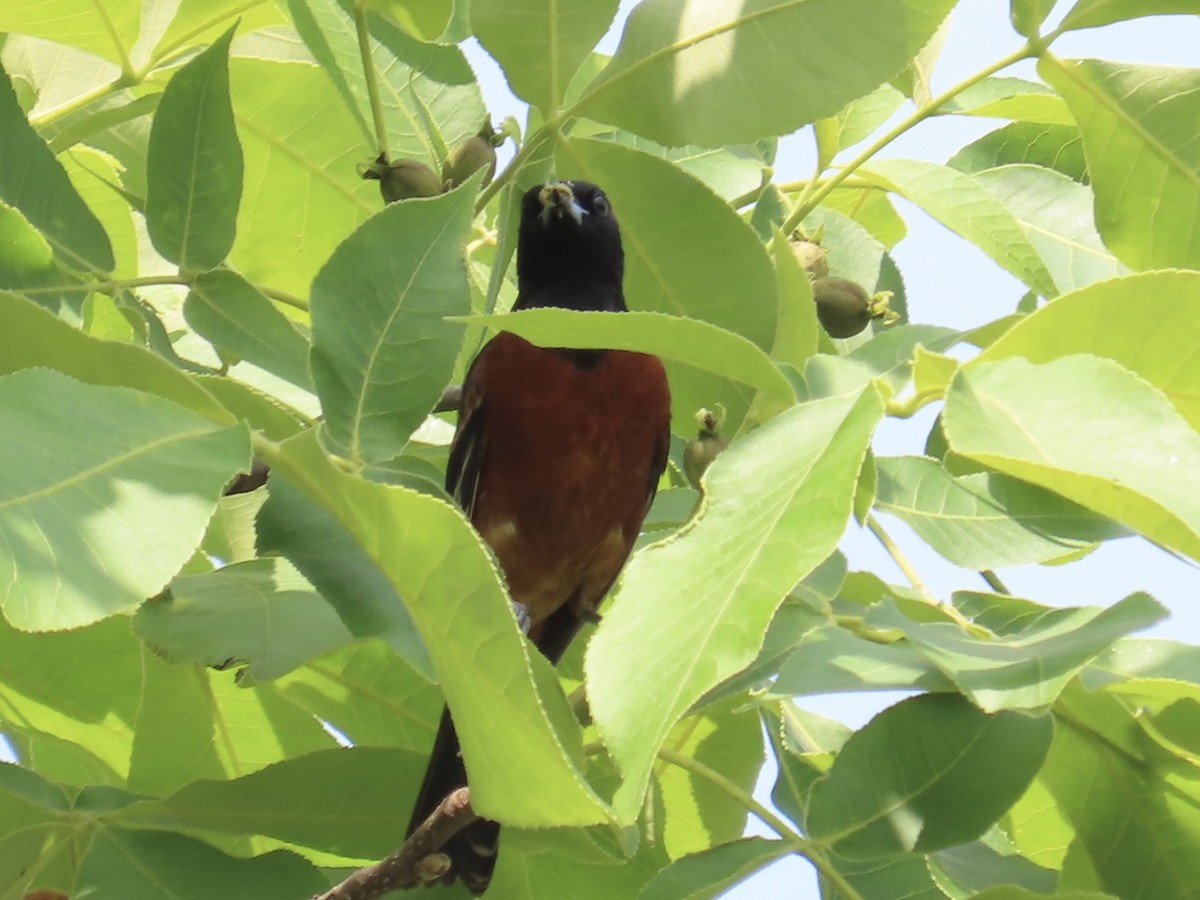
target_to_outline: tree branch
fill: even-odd
[[[470,805],[469,788],[462,787],[449,794],[417,830],[392,854],[379,862],[356,871],[342,882],[321,895],[314,895],[313,900],[370,900],[390,892],[432,883],[446,873],[450,864],[449,858],[438,851],[458,832],[479,818]]]

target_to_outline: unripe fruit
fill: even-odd
[[[486,170],[481,185],[486,185],[491,181],[495,173],[497,161],[495,148],[488,138],[476,134],[457,145],[450,153],[443,164],[442,173],[443,182],[446,189],[455,187],[462,183],[478,170],[482,168]]]
[[[374,163],[361,169],[360,174],[363,179],[379,181],[381,194],[386,203],[418,197],[430,197],[442,193],[442,182],[431,168],[419,160],[411,159],[402,159],[389,163],[382,154]]]
[[[728,440],[719,434],[719,422],[716,415],[710,410],[703,408],[696,413],[696,421],[699,427],[698,435],[685,446],[683,454],[683,466],[686,477],[695,489],[701,490],[700,480],[707,468],[728,445]]]
[[[899,319],[899,315],[888,307],[892,293],[886,291],[870,296],[862,286],[850,280],[836,277],[822,277],[813,282],[813,293],[819,320],[829,335],[836,338],[849,338],[863,331],[871,319],[882,319],[884,325],[891,324]]]
[[[794,239],[789,242],[794,256],[801,267],[805,269],[810,279],[823,278],[829,275],[828,251],[819,244],[807,239]]]

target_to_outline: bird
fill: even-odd
[[[447,463],[446,488],[494,554],[529,639],[554,664],[585,622],[599,620],[596,611],[629,557],[667,462],[670,438],[670,393],[665,369],[659,357],[632,351],[542,348],[506,331],[486,342],[469,367],[463,384],[459,418]],[[607,195],[587,181],[556,181],[531,187],[522,198],[517,249],[518,295],[512,310],[554,307],[586,311],[626,312],[623,288],[624,260],[619,227]],[[407,832],[410,836],[449,793],[469,783],[452,718],[445,708]],[[497,859],[499,824],[481,818],[453,836],[442,849],[452,862],[442,881],[460,880],[476,896],[488,888]]]

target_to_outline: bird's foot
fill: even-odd
[[[512,602],[514,613],[520,628],[524,634],[528,636],[533,623],[532,616],[527,606],[519,601],[513,600]]]

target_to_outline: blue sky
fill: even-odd
[[[1114,542],[1081,561],[1062,567],[1020,566],[998,572],[1013,593],[1052,605],[1110,605],[1136,590],[1146,590],[1172,610],[1172,617],[1146,633],[1200,644],[1200,570],[1135,537]],[[912,320],[968,329],[1011,312],[1026,289],[986,256],[901,199],[898,203],[910,232],[893,253],[905,279]],[[1093,57],[1135,63],[1188,66],[1200,65],[1200,17],[1154,17],[1065,35],[1053,47],[1058,57]],[[1007,3],[996,0],[962,0],[952,14],[949,37],[933,75],[934,93],[945,90],[991,62],[1017,49],[1022,41],[1009,24]],[[927,121],[892,144],[882,156],[944,162],[964,144],[1005,123],[995,120],[946,117]],[[819,897],[815,875],[806,861],[790,856],[725,894],[735,900],[812,900]],[[979,577],[943,561],[899,521],[883,515],[881,519],[935,593],[943,597],[961,588],[986,589]],[[800,705],[858,727],[902,694],[834,695],[801,699]],[[497,65],[476,46],[467,48],[495,121],[511,113],[524,122],[524,105],[512,97]],[[920,453],[936,411],[929,408],[910,421],[887,420],[877,434],[875,448],[879,454]],[[889,580],[904,584],[904,576],[869,533],[852,524],[841,544],[853,568],[870,570]],[[781,181],[808,178],[813,162],[811,134],[805,132],[781,141],[775,176]],[[614,29],[599,47],[610,54],[618,43],[621,23],[635,3],[625,0]],[[1036,78],[1035,64],[1028,60],[1000,74]],[[775,771],[767,766],[756,794],[767,803]],[[1061,0],[1048,25],[1056,25],[1072,4]],[[772,834],[752,819],[751,833]]]

